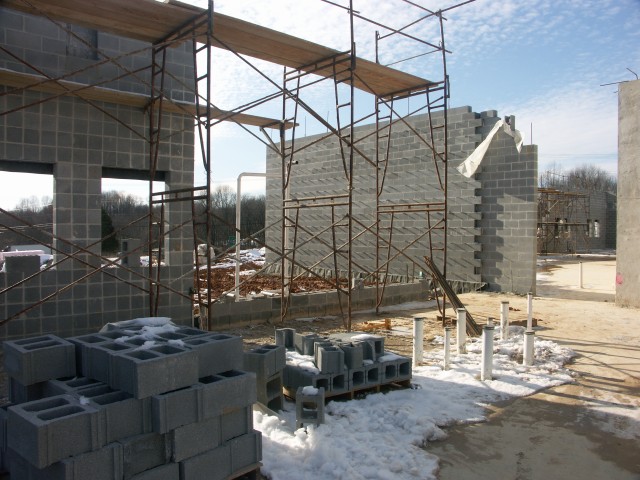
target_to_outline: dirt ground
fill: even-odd
[[[576,383],[549,389],[531,396],[488,407],[488,422],[449,428],[447,440],[427,445],[426,449],[441,459],[440,480],[495,479],[531,480],[542,479],[640,479],[640,335],[639,330],[640,310],[618,308],[615,304],[615,257],[582,256],[578,257],[541,257],[536,292],[533,303],[533,317],[537,319],[536,336],[571,347],[578,354],[570,368],[577,373]],[[430,341],[437,335],[442,335],[442,327],[434,309],[402,311],[376,317],[373,313],[359,313],[354,316],[353,329],[358,330],[362,322],[390,318],[392,325],[391,331],[382,331],[387,349],[411,356],[413,317],[425,315],[425,349],[431,348]],[[493,293],[470,293],[459,296],[478,323],[484,323],[489,316],[498,317],[502,299],[510,302],[510,321],[526,321],[527,298],[523,296]],[[325,333],[343,329],[341,319],[306,319],[289,321],[282,325],[262,325],[234,331],[244,336],[248,345],[273,342],[274,329],[283,325],[302,331]],[[582,262],[582,288],[578,287],[580,262]]]
[[[427,445],[426,449],[441,459],[440,479],[516,479],[520,480],[549,479],[640,479],[640,310],[615,307],[615,257],[583,257],[540,258],[533,315],[537,320],[536,337],[552,340],[575,349],[577,357],[569,367],[578,374],[575,384],[552,388],[528,397],[488,407],[488,422],[449,428],[447,440]],[[425,349],[434,348],[429,344],[434,337],[443,333],[442,324],[436,317],[435,305],[427,309],[398,311],[377,316],[372,312],[354,314],[352,330],[358,330],[368,321],[391,320],[391,330],[377,330],[386,337],[385,348],[411,357],[413,317],[425,316]],[[302,332],[328,333],[345,330],[341,318],[314,318],[291,320],[275,325],[255,325],[228,331],[244,336],[246,348],[273,342],[275,328],[290,327]],[[526,321],[527,297],[493,293],[470,293],[459,296],[478,323],[484,323],[487,317],[499,317],[501,300],[510,301],[510,318],[511,322]],[[583,287],[578,286],[580,261],[583,269]]]

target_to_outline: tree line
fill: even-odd
[[[563,191],[602,191],[616,194],[617,190],[617,178],[602,168],[592,165],[581,165],[569,170],[565,171],[561,165],[557,163],[553,163],[549,168],[540,174],[539,179],[539,186],[543,188],[551,188]]]
[[[138,239],[142,245],[147,243],[149,238],[149,211],[148,202],[136,196],[116,191],[107,191],[102,194],[101,206],[102,226],[102,254],[113,254],[119,251],[122,239]],[[0,223],[15,230],[0,226],[0,249],[13,245],[36,244],[50,245],[53,231],[53,210],[51,197],[38,198],[34,196],[19,201],[16,207],[10,213],[34,226],[28,226],[19,220],[3,214]],[[229,186],[219,186],[212,191],[210,199],[210,243],[221,249],[229,247],[235,240],[236,194]],[[241,199],[241,239],[253,236],[263,243],[265,222],[266,200],[264,195],[243,195]],[[206,201],[198,201],[195,206],[196,234],[198,243],[206,243],[206,232],[205,221]],[[155,225],[160,217],[160,209],[157,205],[152,212]],[[243,246],[250,246],[253,242],[245,242]],[[157,231],[152,236],[157,238]]]

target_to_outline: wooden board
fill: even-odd
[[[42,76],[16,72],[5,69],[0,69],[0,85],[48,93],[55,95],[76,96],[88,100],[145,108],[149,104],[150,96],[101,87],[91,86],[66,80],[52,81]],[[210,119],[215,120],[235,121],[242,124],[270,128],[279,129],[280,121],[270,118],[240,113],[229,112],[218,109],[212,109]],[[195,103],[173,102],[168,100],[163,102],[163,112],[187,114],[196,117]],[[287,128],[291,127],[292,123],[288,121]]]
[[[168,3],[161,3],[154,0],[81,0],[29,0],[27,4],[22,0],[3,0],[2,6],[37,15],[43,15],[57,21],[66,22],[151,43],[159,42],[203,13],[202,9],[172,0]],[[324,77],[333,76],[333,69],[329,66],[317,69],[316,63],[338,54],[338,51],[280,32],[225,15],[216,13],[213,20],[213,44],[218,47],[230,49],[238,53],[292,68],[303,68]],[[420,91],[433,83],[428,80],[365,60],[357,58],[356,63],[354,86],[362,90],[385,97],[398,93]]]

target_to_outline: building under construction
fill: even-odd
[[[353,309],[402,300],[390,282],[412,282],[413,296],[424,296],[434,283],[419,280],[444,277],[461,287],[526,292],[535,288],[535,256],[537,148],[514,143],[515,122],[512,116],[493,139],[478,172],[466,178],[455,169],[493,130],[499,120],[496,111],[475,113],[468,107],[450,109],[444,24],[448,9],[434,12],[404,0],[398,2],[414,10],[415,20],[404,27],[392,27],[351,7],[326,4],[344,13],[344,27],[351,41],[341,52],[215,12],[212,2],[204,9],[178,2],[108,0],[91,6],[79,1],[12,0],[3,2],[0,19],[4,36],[0,54],[2,141],[0,164],[2,170],[48,174],[54,176],[53,231],[44,231],[56,260],[41,270],[14,260],[0,276],[2,339],[55,331],[66,336],[92,331],[109,321],[148,316],[167,316],[179,323],[193,323],[194,303],[200,316],[194,323],[205,329],[220,328],[239,321],[262,321],[314,313],[312,299],[292,296],[290,285],[301,274],[327,279],[335,290],[316,300],[324,312],[341,311],[349,329]],[[280,296],[233,303],[212,297],[209,274],[194,281],[194,250],[211,239],[212,129],[222,122],[233,122],[267,149],[267,264],[263,272],[276,272],[281,278]],[[139,179],[149,182],[149,213],[133,222],[148,229],[148,242],[130,242],[117,260],[101,255],[101,178]],[[212,96],[212,68],[221,49],[231,53],[250,71],[264,79],[273,92],[259,98],[250,97],[234,110],[220,110]],[[409,42],[425,78],[381,64],[396,63],[392,40]],[[376,25],[375,58],[370,61],[357,56],[355,21]],[[335,112],[319,112],[313,107],[314,89],[328,87],[335,97]],[[255,58],[286,67],[283,78],[272,79],[255,64]],[[27,219],[1,209],[4,228],[33,227]],[[280,106],[280,119],[255,115],[253,110],[275,101]],[[302,115],[318,128],[326,133],[301,139]],[[194,187],[194,158],[201,159],[206,179]],[[196,272],[209,271],[212,256],[196,257]],[[414,25],[425,26],[426,39],[409,32]],[[148,256],[148,266],[140,267],[139,256]],[[42,243],[25,237],[24,244]]]

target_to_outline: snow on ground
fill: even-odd
[[[539,390],[572,381],[572,375],[562,366],[574,356],[574,352],[549,341],[536,339],[536,361],[533,367],[524,367],[519,363],[522,353],[523,332],[515,329],[512,337],[504,341],[495,340],[493,380],[484,382],[479,381],[481,341],[473,338],[467,343],[468,353],[462,355],[452,354],[450,371],[442,371],[443,355],[442,348],[424,355],[426,366],[414,367],[412,381],[414,388],[367,395],[365,399],[330,402],[326,408],[325,424],[295,430],[295,404],[287,402],[281,418],[254,411],[254,426],[263,433],[263,473],[274,479],[363,479],[435,479],[438,468],[438,458],[423,448],[428,442],[447,438],[441,427],[457,424],[484,421],[486,404],[513,397],[529,395]]]

